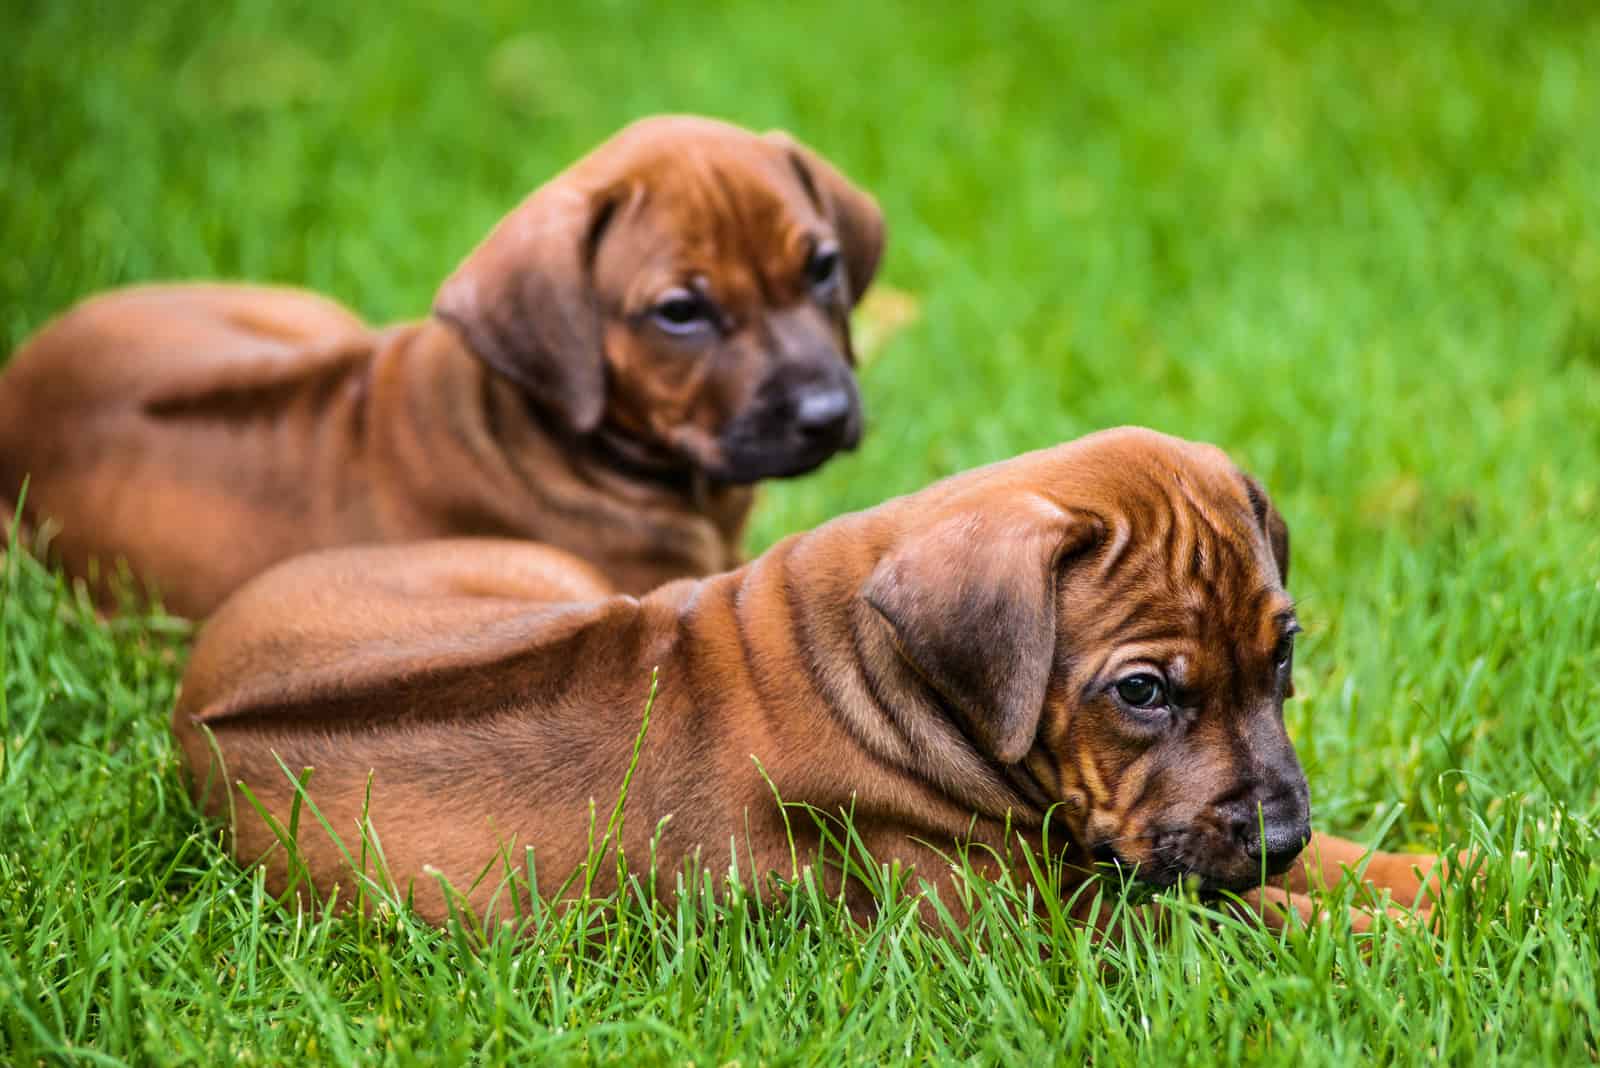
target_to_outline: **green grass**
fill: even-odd
[[[1585,4],[1089,4],[1019,7],[818,1],[803,5],[578,4],[46,3],[23,0],[0,13],[0,344],[5,352],[78,296],[152,278],[226,276],[311,285],[379,320],[421,315],[442,276],[522,193],[628,119],[655,110],[700,111],[797,132],[878,193],[892,225],[884,282],[916,302],[920,317],[875,352],[862,377],[873,426],[860,452],[764,495],[750,548],[974,464],[1126,421],[1221,443],[1268,484],[1295,532],[1294,587],[1307,628],[1289,715],[1324,828],[1388,846],[1473,847],[1481,875],[1449,886],[1439,931],[1388,930],[1366,947],[1338,922],[1290,938],[1180,917],[1162,947],[1135,921],[1120,948],[1022,912],[1004,886],[979,888],[980,920],[965,935],[930,936],[900,902],[863,932],[803,886],[780,907],[693,894],[659,915],[628,900],[596,928],[548,918],[524,942],[424,927],[399,911],[364,919],[280,909],[224,854],[187,799],[165,723],[189,635],[159,616],[96,623],[57,578],[12,552],[0,590],[0,1063],[875,1063],[905,1058],[985,1063],[1594,1063],[1600,1053],[1600,12]]]

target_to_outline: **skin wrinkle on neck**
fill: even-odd
[[[1033,827],[1043,823],[1044,813],[1013,780],[1014,773],[983,756],[962,733],[950,712],[931,706],[920,694],[921,708],[900,710],[879,703],[871,694],[876,692],[906,693],[905,687],[886,686],[875,678],[888,650],[883,632],[888,625],[872,612],[807,612],[805,606],[848,604],[857,600],[854,589],[818,590],[814,573],[811,598],[792,597],[783,586],[793,555],[825,545],[830,549],[855,540],[869,540],[859,528],[873,519],[852,517],[783,542],[740,571],[703,581],[680,609],[680,650],[694,646],[697,658],[719,640],[695,622],[715,604],[741,618],[739,655],[718,657],[719,665],[742,660],[764,720],[801,705],[820,709],[820,719],[839,731],[889,775],[858,777],[833,797],[806,799],[823,810],[852,803],[875,807],[884,801],[876,796],[901,781],[935,791],[950,805],[1000,823],[1010,818]],[[744,633],[777,607],[789,622],[789,628],[773,628],[767,635],[791,643],[790,651],[806,669],[801,677],[773,678],[743,641]],[[887,670],[908,670],[889,652]],[[862,656],[834,655],[832,651],[860,648]],[[829,745],[817,738],[813,748],[829,752]],[[952,758],[961,762],[952,773]]]

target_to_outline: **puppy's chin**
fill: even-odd
[[[857,415],[843,433],[830,438],[768,441],[748,440],[739,435],[730,435],[721,444],[719,460],[701,465],[711,479],[734,484],[747,484],[767,479],[797,477],[811,472],[839,453],[854,451],[861,438],[861,420]]]
[[[840,451],[854,451],[854,443],[824,450],[800,451],[787,453],[776,452],[765,455],[758,454],[735,457],[719,467],[707,471],[716,480],[733,484],[749,484],[768,479],[798,477],[814,471]]]
[[[1265,880],[1283,874],[1295,862],[1293,857],[1264,865],[1238,853],[1221,861],[1190,855],[1165,855],[1167,850],[1156,850],[1154,856],[1140,861],[1128,857],[1109,845],[1099,845],[1090,850],[1096,863],[1108,872],[1118,872],[1145,887],[1156,890],[1188,885],[1203,898],[1225,893],[1237,893],[1258,888]]]

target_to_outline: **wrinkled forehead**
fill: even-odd
[[[608,182],[615,198],[616,219],[633,256],[696,262],[704,269],[735,263],[758,265],[773,258],[787,263],[800,247],[822,235],[823,219],[814,191],[805,182],[786,153],[751,136],[742,141],[723,138],[658,139],[637,146],[616,161]]]
[[[1189,457],[1162,457],[1166,462],[1125,463],[1108,472],[1098,513],[1105,533],[1099,550],[1084,562],[1083,592],[1101,607],[1095,614],[1108,637],[1122,640],[1179,638],[1270,643],[1292,611],[1293,602],[1282,587],[1266,531],[1244,476],[1229,464],[1187,462]]]

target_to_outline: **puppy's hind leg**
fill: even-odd
[[[543,602],[576,602],[602,599],[616,591],[602,574],[586,562],[562,550],[536,543],[499,539],[454,539],[410,545],[392,555],[402,565],[391,568],[385,580],[395,591],[414,596],[488,597]]]
[[[540,625],[561,626],[607,600],[611,586],[590,566],[562,551],[528,542],[482,539],[453,540],[345,547],[295,557],[256,577],[230,597],[204,625],[190,660],[174,722],[181,737],[194,717],[214,723],[265,709],[282,718],[291,704],[326,720],[336,706],[363,717],[383,703],[371,697],[418,671],[451,686],[452,669],[486,668],[527,648]],[[410,686],[408,701],[415,703],[421,683]]]

